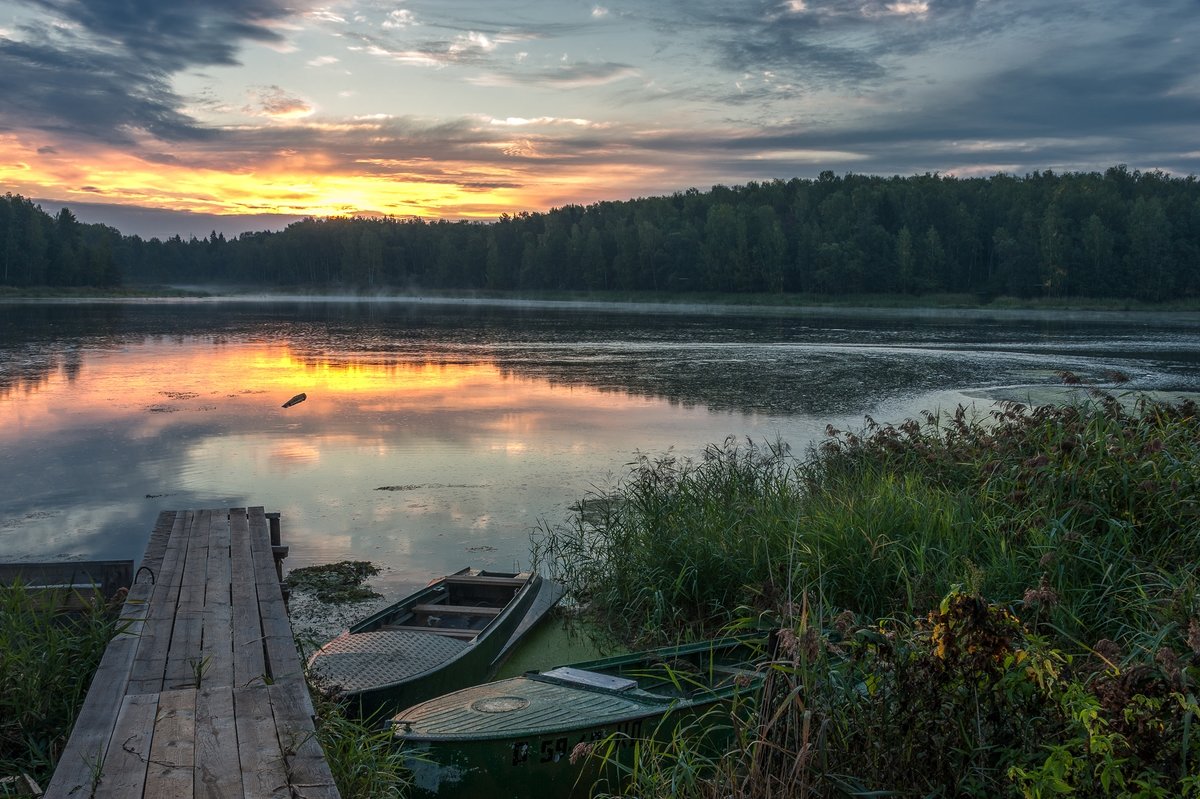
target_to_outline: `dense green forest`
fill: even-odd
[[[824,172],[816,180],[796,179],[681,192],[668,196],[560,207],[545,213],[520,213],[491,223],[358,218],[308,219],[279,232],[246,233],[237,238],[146,240],[100,225],[80,224],[67,209],[52,217],[22,197],[7,195],[0,204],[0,284],[29,286],[202,283],[374,290],[526,290],[803,293],[969,293],[984,297],[1114,297],[1156,301],[1200,296],[1200,186],[1195,178],[1129,170],[1123,164],[1101,173],[1052,173],[961,179],[936,175],[885,177]]]

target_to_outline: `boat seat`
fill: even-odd
[[[419,604],[411,607],[411,611],[416,614],[429,613],[427,614],[461,615],[495,616],[500,614],[503,608],[485,606],[481,607],[461,605]]]
[[[450,575],[443,578],[443,582],[447,585],[469,585],[519,588],[526,583],[527,579],[519,577],[505,577],[474,575]]]
[[[638,686],[637,680],[577,668],[565,666],[542,672],[542,676],[573,684],[617,691],[624,691]]]
[[[380,630],[413,632],[420,633],[430,633],[465,640],[473,639],[479,634],[480,630],[446,627],[437,627],[402,625],[381,625]]]

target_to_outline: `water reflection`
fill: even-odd
[[[1065,368],[1100,382],[1111,369],[1131,374],[1136,388],[1195,389],[1197,382],[1197,334],[1178,328],[1068,326],[1049,321],[1000,324],[864,317],[836,319],[656,316],[376,304],[174,304],[164,305],[0,305],[0,559],[138,557],[159,510],[261,504],[284,514],[292,567],[348,557],[375,560],[390,568],[385,580],[404,587],[468,562],[506,568],[528,562],[528,530],[541,519],[558,520],[582,493],[622,472],[637,452],[693,454],[728,435],[789,441],[799,452],[829,424],[856,427],[864,414],[897,420],[934,404],[1057,382],[1054,371]],[[280,405],[300,391],[308,400],[285,410]]]

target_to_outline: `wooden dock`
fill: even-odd
[[[229,797],[339,797],[328,766],[314,733],[313,709],[286,610],[277,560],[287,553],[278,540],[278,515],[256,508],[163,512],[159,517],[122,611],[130,626],[109,644],[45,796],[54,799]]]

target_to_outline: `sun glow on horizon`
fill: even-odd
[[[536,144],[524,139],[497,142],[487,147],[511,156],[490,161],[432,161],[422,158],[361,158],[348,165],[318,151],[279,150],[266,160],[239,154],[191,153],[185,157],[167,153],[137,155],[114,149],[37,147],[13,134],[0,135],[0,185],[17,195],[52,197],[60,202],[100,203],[172,211],[225,215],[271,214],[322,217],[373,215],[407,218],[494,219],[505,213],[548,210],[555,205],[613,199],[628,191],[619,187],[647,183],[662,172],[661,168],[616,162],[605,164],[558,162],[550,171],[536,163],[546,159]]]

